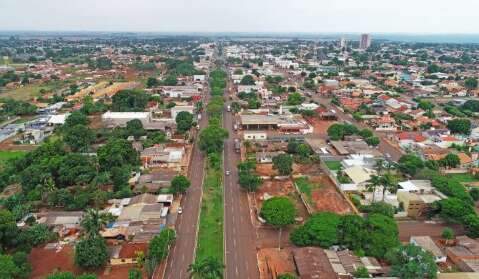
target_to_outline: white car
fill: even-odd
[[[228,176],[230,175],[230,171],[228,169],[226,172],[227,177]]]
[[[179,207],[177,212],[179,213],[177,214],[182,214],[182,207]]]

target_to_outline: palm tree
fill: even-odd
[[[87,236],[92,237],[94,237],[98,235],[100,230],[109,222],[113,220],[113,216],[111,214],[98,211],[97,209],[89,208],[86,212],[82,221],[81,220],[81,225],[84,229]]]
[[[42,200],[45,201],[47,200],[49,194],[53,192],[57,189],[55,183],[50,175],[49,177],[45,178],[41,187],[42,193]]]
[[[375,194],[376,188],[382,185],[382,179],[380,176],[376,175],[372,175],[370,179],[368,180],[368,184],[366,185],[366,189],[371,192],[373,193],[373,197],[372,201],[374,204],[375,198]]]
[[[384,167],[384,162],[386,161],[382,159],[378,159],[376,162],[376,165],[377,173],[380,175]]]
[[[223,278],[223,270],[225,266],[216,258],[212,257],[208,257],[200,261],[196,261],[189,266],[188,271],[190,274],[190,278],[207,279],[218,279]]]
[[[383,186],[383,190],[382,193],[383,193],[382,197],[382,201],[384,201],[385,197],[385,193],[387,189],[390,192],[396,192],[397,188],[397,184],[393,176],[389,173],[388,173],[381,177],[381,182]]]

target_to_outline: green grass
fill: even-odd
[[[472,174],[466,173],[462,173],[464,174],[449,174],[448,177],[452,180],[456,181],[460,183],[467,183],[479,181],[479,179],[475,178]]]
[[[196,260],[199,261],[208,257],[213,257],[218,259],[223,263],[223,213],[224,209],[223,204],[223,192],[222,177],[223,173],[221,168],[217,170],[209,167],[207,169],[203,187],[203,193],[200,218],[196,256]]]
[[[339,161],[325,161],[325,163],[329,169],[333,171],[337,171],[340,170],[341,166],[341,162]]]
[[[311,205],[312,201],[312,194],[313,190],[317,189],[321,187],[321,185],[316,183],[312,183],[305,177],[301,177],[297,179],[296,178],[295,182],[300,191],[301,192],[306,195],[309,204],[310,203]]]
[[[27,153],[23,151],[0,151],[0,169],[5,165],[8,160],[21,157],[25,154]]]

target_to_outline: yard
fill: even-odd
[[[223,263],[223,209],[224,211],[223,201],[222,169],[215,169],[208,166],[203,187],[203,193],[200,218],[196,256],[197,261],[210,257],[218,258]]]
[[[337,171],[340,170],[341,166],[341,162],[339,161],[325,161],[326,166],[331,170],[333,171]]]

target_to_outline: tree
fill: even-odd
[[[475,188],[472,188],[469,192],[470,195],[474,201],[478,201],[479,199],[479,188],[473,187]]]
[[[116,166],[120,167],[124,165],[136,165],[138,161],[138,155],[136,151],[132,146],[131,143],[124,139],[116,139],[114,138],[109,140],[106,144],[100,147],[97,152],[98,159],[100,166],[101,170],[108,170]]]
[[[401,246],[390,251],[385,258],[392,264],[390,275],[402,278],[428,278],[430,279],[437,278],[437,267],[434,258],[430,252],[424,251],[421,247],[409,244],[405,246]]]
[[[369,273],[367,268],[363,266],[359,266],[354,272],[353,274],[354,278],[369,278]]]
[[[449,199],[444,199],[437,202],[439,206],[440,211],[439,212],[440,217],[450,222],[458,223],[462,223],[465,217],[470,214],[474,214],[474,209],[472,205],[458,198],[447,198]]]
[[[138,119],[134,119],[127,122],[126,127],[127,134],[130,136],[132,136],[137,139],[142,136],[146,135],[147,133],[143,126],[143,123]]]
[[[250,172],[240,172],[239,175],[239,183],[241,187],[250,192],[255,192],[259,186],[260,186],[262,181],[260,177]]]
[[[297,149],[299,145],[299,142],[294,139],[292,139],[288,141],[287,150],[287,152],[291,154],[295,154],[297,153]]]
[[[424,168],[424,163],[421,158],[413,154],[406,154],[401,157],[398,162],[398,168],[403,172],[410,175],[415,175],[420,169]]]
[[[228,136],[228,131],[222,128],[215,125],[210,125],[202,130],[199,135],[199,146],[201,150],[207,153],[211,153],[218,152],[222,151],[223,147],[223,142]]]
[[[100,237],[99,232],[109,222],[113,220],[113,216],[109,213],[100,212],[96,209],[91,208],[87,209],[81,222],[81,225],[85,231],[87,238],[91,238]]]
[[[161,81],[161,85],[168,86],[176,86],[178,82],[177,79],[177,75],[173,74],[169,74]]]
[[[13,245],[15,241],[19,230],[18,229],[16,225],[16,221],[14,215],[9,210],[5,209],[0,209],[0,246],[1,250],[5,249],[5,247],[8,247]]]
[[[46,279],[75,279],[75,276],[70,272],[54,272],[56,273],[51,274],[46,277]]]
[[[159,85],[158,79],[154,77],[149,77],[147,80],[147,84],[146,82],[147,88],[151,88],[155,87]]]
[[[189,273],[191,278],[208,279],[218,279],[223,278],[223,270],[225,266],[216,258],[208,257],[204,259],[199,261],[198,260],[191,264],[188,268]]]
[[[96,177],[97,173],[97,165],[96,158],[91,156],[74,153],[70,153],[59,159],[59,168],[55,171],[57,175],[56,182],[55,184],[53,180],[48,178],[44,181],[43,185],[47,185],[49,183],[53,183],[53,185],[48,186],[51,189],[46,189],[49,193],[52,190],[51,187],[55,188],[55,185],[59,187],[63,187],[75,185],[85,185],[89,183]]]
[[[349,124],[345,124],[335,123],[329,127],[327,131],[328,135],[331,140],[342,140],[345,136],[352,135],[360,132],[358,130],[354,125]]]
[[[130,177],[131,169],[129,165],[125,165],[121,166],[116,166],[111,168],[110,170],[110,174],[111,180],[113,183],[113,189],[116,193],[117,192],[124,188],[124,187],[128,185],[128,182]]]
[[[131,112],[140,111],[138,112],[144,111],[148,101],[148,96],[145,92],[141,91],[131,90],[122,90],[115,94],[112,98],[112,111],[121,112]]]
[[[372,146],[376,146],[380,144],[380,139],[377,137],[373,136],[373,137],[366,138],[365,141],[368,145]]]
[[[73,152],[87,152],[92,142],[94,141],[95,137],[94,133],[85,125],[79,124],[68,129],[67,128],[63,138],[66,144],[69,145]]]
[[[341,221],[341,217],[335,213],[329,212],[322,212],[313,215],[301,226],[295,229],[290,235],[290,239],[295,245],[300,246],[319,246],[324,248],[328,248],[333,245],[338,244],[338,227]]]
[[[293,106],[301,104],[303,100],[303,98],[300,93],[296,92],[288,95],[288,102],[287,100],[288,105],[292,105]]]
[[[133,268],[128,271],[128,279],[142,279],[142,274],[141,270],[134,268]]]
[[[273,226],[279,230],[279,237],[278,250],[281,246],[281,239],[282,229],[286,226],[294,223],[296,213],[296,209],[294,205],[289,198],[285,197],[273,197],[273,198],[266,200],[263,204],[260,212],[260,216],[265,219],[267,223]]]
[[[368,181],[367,180],[366,188],[368,191],[373,193],[372,201],[374,204],[375,199],[375,195],[376,189],[382,185],[382,181],[381,177],[376,175],[372,175]]]
[[[185,193],[188,188],[189,186],[190,188],[191,182],[185,176],[181,175],[177,176],[175,176],[171,181],[171,190],[173,194],[184,193]]]
[[[13,261],[19,270],[16,277],[14,278],[30,278],[30,274],[32,269],[30,262],[29,264],[28,256],[27,252],[21,251],[16,251],[12,256]]]
[[[478,80],[475,78],[467,78],[464,83],[466,88],[470,90],[476,89],[478,86]]]
[[[372,214],[376,213],[381,214],[388,217],[393,218],[395,213],[395,208],[391,205],[383,201],[379,201],[381,202],[374,202],[369,205],[363,206],[360,207],[361,211],[368,214]]]
[[[92,269],[100,267],[105,265],[109,258],[109,257],[105,240],[100,236],[96,236],[89,238],[84,238],[77,243],[75,247],[75,263],[79,266],[86,269]]]
[[[273,168],[277,169],[280,175],[290,175],[292,172],[293,158],[288,154],[279,154],[273,158]]]
[[[164,229],[150,241],[148,249],[149,253],[148,257],[156,259],[158,263],[159,262],[163,260],[168,254],[169,248],[172,242],[175,240],[176,236],[175,231],[171,229]]]
[[[186,132],[192,127],[193,121],[193,116],[191,113],[184,111],[180,112],[179,112],[176,117],[177,131],[182,134]]]
[[[337,234],[338,242],[346,246],[353,251],[357,251],[361,250],[365,239],[364,231],[365,222],[363,218],[357,215],[346,215],[342,217],[340,222],[337,227]]]
[[[16,265],[13,260],[12,256],[0,254],[0,278],[15,278],[20,272],[20,270]]]
[[[63,129],[67,130],[68,129],[73,127],[77,125],[82,125],[87,126],[89,123],[89,121],[86,115],[83,113],[79,111],[74,111],[67,117],[63,126]]]
[[[441,235],[446,241],[446,245],[448,244],[449,240],[451,240],[455,238],[454,232],[451,228],[447,227],[445,228],[444,228]]]
[[[363,138],[365,138],[363,139],[369,138],[374,136],[373,132],[369,129],[363,129],[359,131],[359,135]]]
[[[289,273],[286,273],[278,275],[277,279],[294,279],[298,278],[294,275]]]
[[[449,120],[447,123],[447,128],[453,133],[455,133],[469,135],[471,131],[471,121],[468,119],[463,118],[459,118],[457,119]]]
[[[304,159],[309,158],[312,152],[310,147],[306,144],[299,144],[296,150],[297,154],[302,158]]]
[[[383,258],[388,250],[399,245],[398,232],[398,228],[396,223],[394,219],[380,214],[369,214],[366,220],[366,225],[365,223],[366,230],[365,235],[366,235],[364,243],[363,248],[366,254],[374,257]]]
[[[255,81],[253,77],[254,76],[249,75],[245,75],[245,77],[244,75],[240,82],[241,85],[255,85]]]
[[[454,168],[460,165],[460,159],[457,154],[450,153],[440,160],[440,164],[446,167]]]

